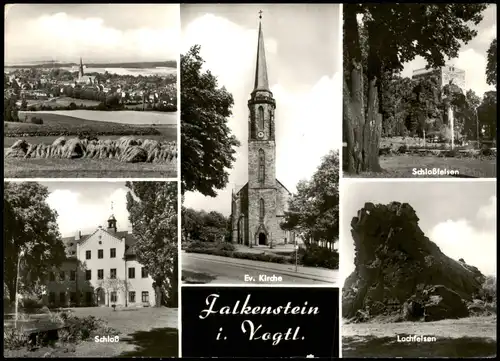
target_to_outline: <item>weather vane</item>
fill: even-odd
[[[262,15],[263,11],[261,9],[259,12],[259,19],[262,19]]]

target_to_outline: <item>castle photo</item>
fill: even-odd
[[[183,278],[188,283],[224,282],[235,283],[244,281],[245,270],[251,269],[256,282],[266,282],[265,272],[260,272],[265,261],[284,283],[295,282],[334,283],[338,266],[337,240],[338,166],[338,151],[341,141],[340,50],[339,33],[333,24],[338,23],[340,14],[338,5],[309,5],[305,6],[273,5],[265,6],[243,5],[234,6],[190,5],[181,5],[182,40],[181,74],[183,114],[181,120],[183,194],[184,198],[182,218]],[[213,103],[202,102],[191,96],[202,89]],[[203,270],[210,269],[208,281],[197,276]],[[316,276],[305,277],[308,271]],[[314,37],[321,33],[321,41]],[[325,23],[318,22],[318,15]]]

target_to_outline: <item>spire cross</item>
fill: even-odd
[[[259,12],[259,19],[262,19],[262,15],[263,11],[261,9]]]

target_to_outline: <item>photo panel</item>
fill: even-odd
[[[487,180],[439,180],[370,182],[352,179],[343,181],[341,229],[343,234],[341,271],[344,278],[342,301],[342,357],[495,357],[497,348],[496,289],[497,240],[496,229],[497,212],[496,182]]]
[[[4,174],[8,178],[176,178],[178,174],[178,63],[180,27],[179,4],[10,4],[5,7],[4,108]]]
[[[496,142],[497,126],[496,95],[497,73],[496,40],[496,4],[475,3],[449,4],[347,4],[343,5],[343,172],[346,177],[387,178],[496,178]]]
[[[4,185],[4,357],[162,357],[177,357],[179,348],[178,303],[178,182],[126,181],[29,181],[6,181]]]
[[[315,284],[332,285],[338,281],[338,214],[339,152],[341,140],[341,70],[340,5],[336,4],[239,4],[182,4],[180,8],[181,18],[181,82],[182,224],[182,281],[186,284]]]
[[[182,357],[230,357],[261,358],[266,357],[339,358],[339,289],[322,287],[274,287],[270,286],[246,287],[182,286]]]

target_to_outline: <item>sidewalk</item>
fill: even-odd
[[[189,257],[193,259],[208,260],[215,263],[231,264],[246,268],[255,269],[260,269],[268,271],[274,271],[281,274],[295,277],[311,279],[324,282],[337,283],[339,278],[339,270],[332,270],[320,268],[297,266],[297,272],[295,272],[295,265],[289,264],[281,264],[269,262],[256,261],[243,259],[196,253],[187,253],[183,250],[180,255],[184,257]]]

